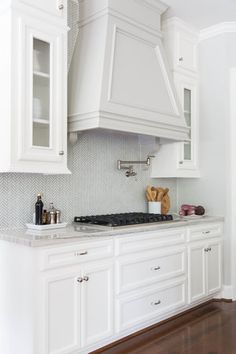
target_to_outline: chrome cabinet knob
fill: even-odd
[[[82,283],[83,282],[83,278],[82,277],[78,277],[77,280],[78,283]]]
[[[207,248],[205,248],[204,251],[207,252],[210,250]]]
[[[212,250],[210,246],[208,249],[208,251],[211,251]]]
[[[89,277],[88,276],[85,276],[84,275],[83,280],[87,282],[89,279]]]
[[[179,164],[182,165],[183,163],[183,161],[179,161]]]
[[[183,56],[182,58],[181,56],[179,59],[179,62],[183,62],[184,60]]]
[[[58,7],[59,10],[63,10],[64,9],[64,5],[62,4],[61,3]]]
[[[64,155],[64,151],[59,151],[59,155],[62,156]]]
[[[209,234],[210,233],[209,229],[208,231],[204,231],[201,233],[205,234]]]
[[[159,299],[157,302],[152,302],[151,304],[152,306],[156,306],[162,303],[161,302]]]

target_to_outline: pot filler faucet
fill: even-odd
[[[151,165],[151,158],[155,157],[153,156],[148,156],[146,160],[144,161],[127,161],[117,160],[117,169],[120,170],[126,170],[125,174],[127,178],[128,177],[133,177],[137,175],[137,172],[135,172],[133,166],[134,164],[145,165],[148,167]]]

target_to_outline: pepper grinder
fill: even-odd
[[[49,210],[49,214],[50,218],[49,221],[50,219],[50,224],[55,224],[56,222],[56,209],[54,207],[53,203],[50,203]]]

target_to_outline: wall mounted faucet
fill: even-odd
[[[126,174],[125,172],[126,177],[133,177],[137,175],[137,172],[135,172],[133,166],[134,164],[145,165],[149,167],[151,163],[151,158],[155,156],[148,156],[146,160],[144,161],[140,160],[136,161],[127,161],[117,160],[117,169],[120,170],[126,170]]]

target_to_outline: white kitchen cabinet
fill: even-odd
[[[144,235],[133,235],[121,237],[117,239],[115,244],[117,257],[115,264],[116,303],[115,301],[116,332],[128,334],[132,333],[132,328],[140,329],[150,325],[158,319],[160,320],[167,317],[170,313],[175,314],[178,310],[186,305],[186,281],[187,277],[186,260],[186,249],[185,245],[186,231],[184,228],[174,228],[167,230],[162,230],[151,232],[145,232]]]
[[[164,43],[169,59],[170,64],[172,70],[180,72],[184,74],[195,76],[198,71],[198,34],[196,30],[177,17],[173,17],[165,21],[162,28],[164,35],[165,40]]]
[[[180,172],[182,172],[183,176],[187,175],[188,171],[193,178],[193,176],[197,177],[199,176],[198,155],[198,84],[197,80],[184,75],[180,75],[176,73],[174,77],[177,90],[177,92],[184,111],[185,120],[187,125],[189,129],[189,135],[188,140],[178,145],[178,154],[177,158],[178,168]]]
[[[45,354],[57,354],[66,353],[81,348],[81,322],[80,313],[81,309],[80,305],[81,301],[81,285],[76,281],[81,275],[80,269],[76,270],[70,271],[67,274],[59,272],[53,275],[44,277],[44,286],[45,302],[43,310],[44,310],[44,321],[42,325],[45,335],[45,347],[42,349]]]
[[[102,262],[95,264],[87,264],[80,267],[74,267],[67,270],[62,270],[51,272],[47,272],[42,277],[45,297],[44,308],[44,322],[42,326],[45,330],[45,342],[44,353],[53,354],[58,354],[71,353],[83,347],[89,346],[106,338],[112,336],[113,332],[113,267],[111,262]]]
[[[56,174],[63,173],[69,173],[67,166],[67,105],[66,101],[67,89],[67,21],[62,17],[54,21],[54,15],[50,14],[55,7],[55,13],[62,11],[58,9],[58,2],[41,0],[32,2],[19,0],[12,3],[8,11],[1,14],[0,19],[0,27],[5,25],[4,33],[6,34],[8,45],[1,59],[5,65],[0,91],[5,90],[3,97],[2,139],[0,139],[5,155],[0,161],[0,172],[22,172]],[[5,88],[9,86],[9,91]],[[64,11],[66,13],[66,6]]]
[[[85,354],[184,311],[213,298],[221,289],[221,275],[222,269],[221,248],[223,224],[219,219],[214,221],[208,218],[208,222],[199,222],[189,226],[188,222],[180,222],[177,227],[164,226],[150,227],[150,231],[130,233],[105,237],[91,237],[63,240],[50,238],[47,246],[46,239],[42,239],[42,247],[28,247],[21,244],[23,234],[17,239],[19,232],[10,234],[10,242],[0,240],[0,275],[3,291],[0,292],[0,330],[4,335],[0,337],[0,352],[6,354]],[[75,236],[74,230],[68,229],[68,236]],[[8,234],[3,233],[5,240]],[[15,238],[20,243],[14,243]],[[51,234],[55,237],[55,231]]]
[[[45,13],[59,17],[66,17],[67,4],[67,0],[49,0],[51,1],[45,0],[19,0],[19,3],[22,3],[22,5],[27,4],[43,11]]]
[[[169,60],[172,65],[174,82],[177,92],[184,114],[186,124],[189,129],[188,138],[184,141],[180,143],[173,143],[167,140],[160,140],[159,150],[157,151],[156,156],[152,163],[152,170],[151,175],[153,178],[166,177],[191,177],[200,177],[198,157],[199,140],[198,135],[199,116],[198,111],[198,90],[197,61],[197,37],[196,33],[188,29],[185,24],[184,30],[182,24],[175,22],[169,21],[164,26],[164,43],[167,49],[169,56]],[[179,53],[182,53],[181,57]]]
[[[221,254],[221,243],[220,239],[214,239],[207,242],[202,242],[194,243],[189,246],[188,255],[188,260],[189,264],[188,268],[189,290],[189,302],[192,303],[202,299],[203,298],[216,293],[220,291],[221,287],[221,271],[222,267]]]
[[[222,283],[222,250],[221,252],[222,245],[221,241],[217,240],[208,243],[207,260],[207,287],[208,295],[214,294],[220,291]]]

